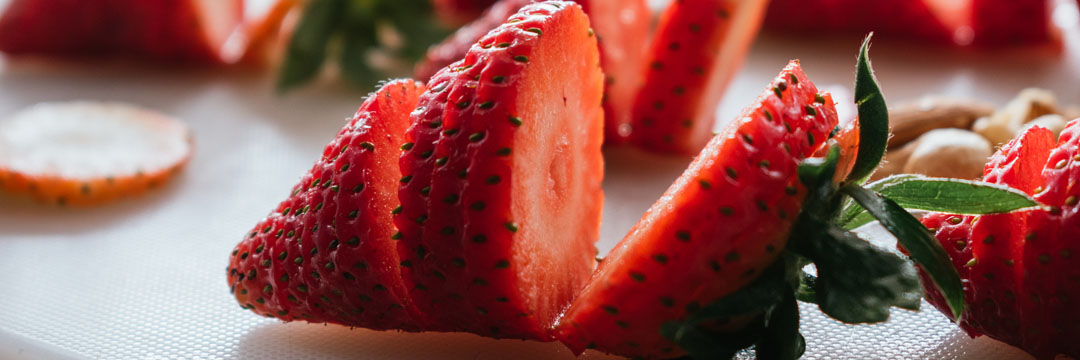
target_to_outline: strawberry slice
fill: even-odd
[[[12,0],[0,16],[0,51],[12,54],[36,53],[54,55],[76,55],[128,53],[167,61],[229,63],[240,56],[239,50],[228,52],[225,44],[241,23],[243,15],[243,0],[170,0],[154,1],[132,0],[100,1],[30,0]]]
[[[633,105],[643,78],[642,70],[646,62],[646,48],[650,34],[651,14],[646,0],[622,0],[618,1],[592,0],[578,0],[589,16],[593,28],[598,36],[601,52],[601,62],[605,75],[605,92],[603,101],[605,112],[605,143],[612,145],[625,142],[632,130],[632,115]]]
[[[0,189],[15,193],[27,194],[39,201],[61,205],[94,205],[138,194],[162,184],[179,172],[190,159],[193,149],[192,135],[185,124],[164,114],[120,103],[70,102],[66,103],[44,103],[33,106],[0,122]]]
[[[603,87],[596,41],[581,7],[571,2],[551,1],[528,5],[474,45],[464,59],[437,73],[413,118],[400,164],[407,180],[398,193],[403,205],[395,220],[401,231],[403,270],[419,308],[433,317],[435,328],[471,332],[487,336],[551,340],[548,329],[582,287],[592,271],[602,203],[602,109],[600,103]]]
[[[665,322],[684,318],[689,313],[747,285],[775,260],[785,246],[791,226],[799,214],[806,192],[795,172],[800,161],[822,148],[829,133],[838,124],[832,97],[818,91],[794,60],[780,74],[757,100],[710,142],[689,167],[604,260],[594,279],[575,301],[557,328],[557,337],[575,352],[590,348],[625,356],[647,358],[668,358],[680,355],[674,345],[660,336],[660,328]]]
[[[759,29],[767,1],[759,0],[739,1],[685,0],[672,2],[661,17],[656,35],[652,40],[646,62],[648,67],[633,107],[631,142],[649,150],[665,153],[696,154],[712,135],[717,105],[728,83],[738,69]]]
[[[408,124],[408,117],[424,87],[411,80],[397,80],[387,84],[367,99],[354,116],[325,149],[322,156],[293,189],[292,195],[278,205],[274,212],[258,223],[233,251],[228,271],[229,284],[240,305],[259,314],[287,321],[300,320],[316,323],[333,323],[377,329],[400,329],[414,331],[425,329],[423,317],[412,304],[398,267],[397,244],[392,240],[391,211],[398,205],[393,195],[398,186],[397,147]]]
[[[606,118],[605,127],[605,143],[617,144],[625,141],[630,131],[632,105],[641,80],[646,40],[649,36],[650,13],[645,0],[604,1],[600,0],[576,0],[589,16],[591,25],[598,37],[601,53],[601,63],[606,75],[604,105]],[[461,28],[453,36],[430,48],[425,57],[416,67],[414,76],[419,79],[427,79],[440,69],[463,58],[471,46],[490,30],[501,24],[512,14],[533,0],[501,0],[488,9],[481,17]]]

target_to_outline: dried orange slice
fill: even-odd
[[[178,172],[188,161],[192,153],[193,145],[191,133],[185,124],[164,114],[130,105],[117,103],[79,102],[40,103],[0,121],[0,189],[15,193],[27,194],[41,201],[63,205],[67,204],[90,205],[137,194],[161,184]]]

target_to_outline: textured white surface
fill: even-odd
[[[33,204],[20,198],[0,197],[0,359],[80,358],[393,359],[572,359],[570,353],[557,344],[489,340],[470,335],[382,333],[331,326],[278,323],[241,310],[229,295],[225,279],[226,256],[240,236],[279,201],[361,101],[362,95],[325,82],[286,96],[275,96],[266,75],[113,64],[75,65],[26,60],[0,62],[0,117],[41,101],[82,99],[123,101],[146,106],[178,117],[190,125],[196,137],[196,153],[188,169],[171,184],[146,196],[96,208],[58,208]],[[1034,52],[994,54],[912,47],[879,37],[872,53],[885,93],[893,101],[915,98],[928,93],[974,96],[1001,103],[1026,86],[1053,88],[1063,103],[1080,104],[1080,50],[1072,45],[1060,57]],[[809,342],[808,359],[1026,359],[1021,352],[989,339],[970,340],[928,305],[921,314],[896,310],[890,323],[872,326],[843,326],[803,304],[803,331]],[[782,40],[766,36],[758,42],[718,111],[723,119],[731,119],[762,90],[789,58],[801,58],[809,76],[826,89],[842,89],[851,83],[858,36],[841,39]],[[609,151],[601,250],[609,250],[683,169],[689,159],[662,159],[627,150]],[[1066,36],[1074,46],[1077,35],[1075,25]],[[584,359],[610,358],[590,352]]]

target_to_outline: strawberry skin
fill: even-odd
[[[759,28],[767,1],[759,0],[738,1],[730,0],[685,0],[672,2],[661,16],[657,32],[651,42],[647,58],[644,79],[633,106],[631,142],[643,148],[660,153],[696,154],[712,135],[716,109],[724,90],[743,60],[747,51]]]
[[[605,112],[605,144],[615,144],[625,142],[630,130],[632,104],[641,81],[645,48],[650,30],[650,13],[645,0],[575,0],[589,16],[591,24],[598,38],[601,54],[601,63],[605,73],[605,94],[603,100]],[[501,24],[512,14],[533,0],[501,0],[488,9],[481,17],[461,28],[445,41],[430,48],[425,57],[416,67],[413,75],[419,79],[427,79],[440,69],[463,58],[471,46],[490,30]]]
[[[602,203],[602,107],[603,75],[600,69],[596,39],[580,6],[570,2],[554,1],[530,4],[474,44],[464,58],[435,74],[412,119],[400,163],[407,182],[398,191],[403,207],[394,219],[400,230],[403,273],[418,307],[431,316],[436,328],[452,331],[465,331],[491,337],[551,340],[550,327],[586,282],[595,265],[594,256]]]
[[[408,124],[408,116],[424,87],[410,80],[398,80],[389,83],[367,99],[354,116],[325,149],[322,156],[294,188],[292,194],[246,236],[234,250],[230,259],[228,279],[233,292],[241,306],[262,315],[287,321],[300,320],[316,323],[332,323],[376,329],[423,330],[425,321],[412,304],[399,271],[396,244],[392,239],[391,211],[398,205],[394,195],[400,173],[397,167],[397,147]]]
[[[556,329],[558,338],[577,353],[589,348],[635,358],[671,358],[681,353],[660,334],[660,327],[733,292],[754,280],[784,249],[790,228],[799,214],[806,192],[796,175],[798,163],[822,147],[828,134],[838,123],[831,96],[819,92],[802,71],[797,61],[787,66],[758,99],[720,134],[714,137],[688,168],[603,261],[593,280],[575,301]]]
[[[966,300],[973,297],[970,284],[968,263],[972,260],[972,247],[970,242],[972,222],[975,217],[940,213],[929,213],[920,220],[936,237],[951,258],[954,267],[960,276]],[[924,286],[924,295],[928,302],[935,306],[938,310],[945,314],[951,314],[952,312],[943,294],[935,286]],[[968,310],[964,313],[959,325],[972,337],[981,335],[978,325],[974,322],[970,304]],[[928,274],[920,269],[919,273],[922,284],[932,284],[933,280]]]

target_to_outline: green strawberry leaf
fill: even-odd
[[[886,103],[873,71],[868,54],[872,33],[865,38],[859,53],[857,64],[855,87],[855,102],[858,108],[858,113],[860,136],[859,148],[854,166],[847,180],[862,184],[877,169],[885,153],[889,134],[889,117]]]
[[[849,231],[833,226],[818,224],[823,229],[811,237],[798,242],[795,250],[814,261],[818,273],[814,294],[820,309],[829,316],[846,323],[873,323],[888,320],[890,308],[894,306],[918,311],[922,294],[917,272],[911,263],[888,251],[876,247]]]
[[[1038,202],[1021,191],[997,184],[965,180],[926,177],[918,175],[894,175],[871,184],[867,187],[892,200],[905,209],[933,211],[969,215],[996,214],[1039,206]],[[850,202],[842,212],[839,223],[850,230],[873,221],[873,216],[864,209]]]
[[[799,330],[800,315],[797,302],[794,295],[790,291],[785,293],[781,303],[769,311],[765,319],[765,324],[762,336],[755,346],[756,358],[761,359],[794,360],[800,358],[805,351],[806,345],[805,340]]]
[[[306,6],[296,28],[287,46],[285,58],[282,66],[279,70],[277,87],[279,91],[284,91],[308,82],[319,73],[325,61],[328,45],[333,34],[340,24],[346,0],[312,0]]]
[[[859,204],[879,220],[883,227],[895,236],[900,244],[909,252],[911,258],[920,265],[929,275],[935,285],[944,296],[952,311],[953,319],[958,319],[964,310],[964,297],[960,278],[949,257],[940,244],[929,230],[897,203],[872,191],[853,184],[849,184],[841,188],[842,192],[850,196]]]

